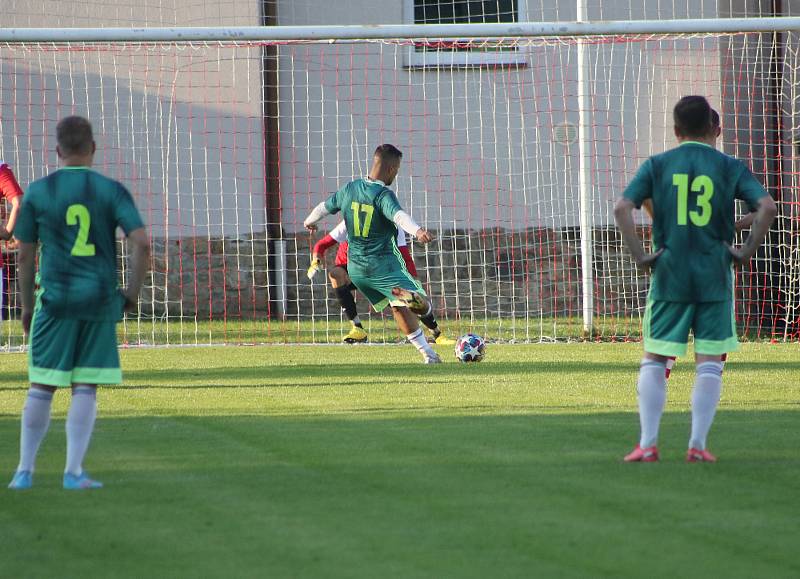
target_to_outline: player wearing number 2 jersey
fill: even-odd
[[[57,387],[72,387],[72,400],[66,421],[67,455],[63,484],[66,489],[87,489],[102,486],[83,471],[82,462],[92,434],[96,413],[96,387],[100,384],[115,384],[121,381],[115,324],[121,319],[124,309],[133,310],[144,278],[149,246],[143,223],[130,194],[123,185],[89,169],[96,149],[89,120],[74,116],[63,119],[57,126],[57,149],[63,168],[31,184],[24,197],[15,233],[20,243],[19,267],[23,329],[29,336],[29,376],[31,387],[23,410],[19,466],[9,488],[20,490],[31,486],[36,455],[49,423],[51,401]],[[116,231],[119,226],[126,234],[132,253],[127,290],[118,289]],[[36,247],[40,248],[39,267],[39,288],[34,309],[34,272]]]
[[[721,393],[722,355],[738,348],[734,315],[732,262],[746,263],[761,244],[776,213],[774,202],[744,164],[713,148],[711,109],[705,97],[691,96],[679,100],[674,109],[675,133],[680,146],[645,161],[616,204],[615,216],[625,244],[640,267],[653,269],[643,326],[645,355],[641,365],[638,383],[641,435],[639,444],[624,460],[631,462],[658,460],[657,435],[666,397],[665,363],[669,357],[685,354],[690,329],[694,334],[697,374],[692,397],[692,429],[687,460],[691,462],[716,460],[706,449],[706,440]],[[632,212],[648,199],[652,201],[654,254],[646,255],[635,230]],[[750,235],[741,249],[734,249],[734,202],[741,198],[756,215]]]
[[[430,314],[431,306],[423,290],[408,271],[396,242],[398,226],[425,244],[432,240],[431,234],[415,223],[407,213],[403,211],[394,193],[389,187],[399,171],[402,154],[395,146],[386,144],[378,147],[375,151],[369,177],[350,182],[314,209],[303,224],[310,230],[315,231],[317,221],[326,215],[342,212],[347,229],[348,246],[348,273],[355,286],[373,305],[377,312],[390,305],[398,326],[423,355],[425,363],[437,363],[441,360],[428,344],[415,315],[424,316]]]

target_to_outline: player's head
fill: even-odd
[[[716,140],[720,136],[721,132],[721,128],[720,115],[716,110],[712,108],[711,111],[711,137]]]
[[[376,148],[373,158],[373,164],[371,174],[374,178],[380,178],[387,186],[392,184],[399,170],[402,158],[402,152],[393,145],[389,144],[382,144]]]
[[[712,124],[712,110],[706,98],[702,96],[693,95],[681,98],[675,106],[673,112],[675,135],[680,139],[703,139],[707,138],[711,130]]]
[[[93,155],[96,149],[91,123],[86,118],[79,116],[69,116],[62,119],[58,124],[56,130],[58,155],[62,158],[81,158]]]

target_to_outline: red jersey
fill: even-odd
[[[341,266],[346,268],[348,263],[348,252],[347,231],[343,220],[337,227],[319,241],[313,249],[313,253],[319,255],[323,255],[329,248],[338,243],[338,247],[334,262],[336,266]],[[409,249],[406,242],[405,233],[401,230],[398,231],[397,242],[398,248],[405,262],[408,271],[413,277],[417,277],[417,271]]]
[[[0,213],[5,214],[5,201],[9,201],[14,198],[22,196],[23,193],[13,173],[8,165],[0,161],[0,207],[2,207]],[[0,250],[0,267],[3,267],[3,254]]]

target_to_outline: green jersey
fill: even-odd
[[[330,213],[342,212],[347,229],[348,241],[348,269],[353,268],[367,276],[403,268],[403,261],[396,244],[397,228],[393,221],[394,216],[401,208],[394,192],[381,182],[366,178],[354,180],[329,197],[325,203],[326,210]]]
[[[66,167],[30,184],[23,201],[14,235],[24,243],[40,242],[39,273],[39,295],[41,307],[54,317],[98,321],[117,321],[121,317],[124,301],[118,289],[116,228],[121,227],[126,234],[144,226],[142,220],[129,192],[119,183],[85,167]]]
[[[735,233],[735,199],[743,200],[752,212],[767,193],[743,163],[703,143],[685,142],[679,146],[645,161],[623,194],[639,208],[645,199],[653,199],[653,248],[664,250],[653,266],[650,291],[650,299],[673,302],[710,302],[730,300],[733,294],[732,258],[725,244],[733,244]]]

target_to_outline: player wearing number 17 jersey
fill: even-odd
[[[63,487],[70,490],[91,489],[103,486],[83,472],[82,462],[90,442],[96,415],[96,389],[98,385],[120,383],[121,375],[116,337],[116,323],[122,318],[123,310],[133,310],[145,275],[149,246],[144,226],[130,194],[123,185],[90,169],[96,148],[89,120],[73,115],[60,121],[57,127],[58,154],[63,164],[61,169],[31,184],[24,197],[15,233],[20,242],[19,271],[23,329],[29,336],[29,389],[22,416],[19,466],[9,487],[16,490],[30,488],[38,448],[48,429],[51,403],[56,388],[72,388],[72,398],[66,421],[67,448]],[[126,233],[131,254],[127,289],[118,289],[116,231],[119,226]],[[39,290],[34,301],[35,252],[39,247]]]
[[[326,215],[342,212],[347,229],[348,246],[348,273],[354,285],[371,303],[376,311],[381,311],[389,304],[399,328],[420,352],[426,363],[440,363],[438,355],[428,344],[416,318],[430,313],[431,305],[421,287],[408,271],[396,242],[399,227],[416,237],[419,242],[428,244],[432,239],[431,234],[417,224],[401,207],[394,192],[389,188],[398,173],[403,154],[394,145],[384,144],[375,149],[369,177],[350,182],[315,208],[305,220],[304,225],[311,231],[316,230],[316,223]]]
[[[675,133],[680,146],[645,161],[616,204],[615,216],[625,244],[639,267],[653,270],[643,325],[645,355],[641,363],[638,385],[641,436],[638,446],[624,459],[629,462],[649,462],[658,460],[657,440],[660,421],[666,399],[665,365],[669,356],[681,356],[686,352],[689,330],[693,332],[697,371],[692,397],[692,428],[686,460],[712,462],[716,459],[706,450],[706,440],[721,394],[722,355],[738,349],[734,312],[732,263],[746,264],[760,246],[776,213],[775,204],[744,164],[716,150],[713,146],[711,107],[703,96],[689,96],[681,99],[674,108]],[[635,229],[632,212],[648,199],[652,201],[654,254],[646,255]],[[734,248],[735,220],[734,202],[738,198],[756,213],[750,235],[742,248]]]

